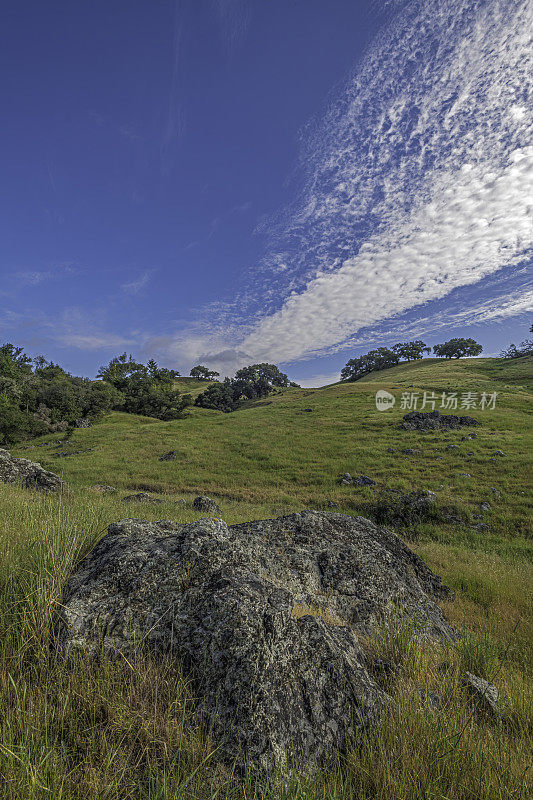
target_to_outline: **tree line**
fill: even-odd
[[[421,340],[415,340],[407,342],[398,343],[390,348],[382,347],[372,350],[358,358],[350,359],[341,371],[341,381],[355,381],[372,372],[379,371],[395,366],[403,360],[408,361],[418,360],[423,358],[424,353],[431,353],[431,349]],[[436,356],[450,359],[468,356],[478,356],[482,351],[482,345],[470,338],[454,338],[443,343],[434,345],[433,352]]]
[[[176,383],[180,372],[160,367],[152,358],[145,365],[124,353],[111,359],[107,365],[100,367],[95,380],[73,376],[57,364],[40,356],[32,359],[19,347],[7,342],[0,347],[0,446],[13,444],[24,439],[55,432],[66,432],[74,428],[78,419],[96,420],[112,410],[153,417],[165,421],[180,419],[186,407],[193,403],[192,395],[181,393]],[[248,366],[238,370],[234,378],[214,383],[198,396],[195,402],[197,406],[229,412],[241,407],[246,400],[261,398],[283,387],[296,385],[274,365],[263,363]],[[198,364],[191,371],[192,377],[207,381],[217,380],[218,373]]]

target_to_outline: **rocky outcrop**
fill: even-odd
[[[197,496],[193,502],[193,506],[195,510],[203,513],[216,514],[222,514],[221,509],[217,503],[212,499],[206,496]]]
[[[177,459],[177,451],[173,450],[166,453],[160,456],[158,460],[161,461],[172,461]]]
[[[134,494],[123,497],[123,501],[127,502],[146,503],[159,504],[163,502],[161,499],[151,497],[148,493],[144,492],[141,492]]]
[[[58,492],[65,488],[64,482],[55,474],[46,470],[38,463],[22,458],[15,458],[6,450],[0,448],[0,481],[6,483],[19,483],[28,488],[51,492]]]
[[[293,759],[303,759],[309,767],[332,757],[373,720],[390,698],[377,684],[372,670],[372,657],[362,647],[357,635],[408,618],[423,639],[455,637],[434,599],[453,594],[396,535],[365,520],[336,513],[308,512],[228,527],[221,519],[204,519],[185,525],[125,520],[110,526],[107,534],[81,563],[65,587],[57,627],[57,642],[67,651],[78,649],[97,652],[100,646],[127,654],[140,644],[173,653],[190,678],[202,714],[212,728],[220,758],[241,767],[246,763],[261,772],[288,771]]]
[[[482,423],[468,416],[461,416],[441,414],[438,410],[430,412],[422,412],[414,411],[404,415],[401,428],[405,430],[448,430],[457,429],[464,426],[477,426]]]
[[[81,428],[79,429],[87,428],[91,428],[92,426],[92,421],[88,418],[80,418],[76,420],[75,419],[74,426],[76,428]]]

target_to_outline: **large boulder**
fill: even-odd
[[[19,483],[28,488],[51,492],[60,492],[64,487],[64,483],[57,475],[44,469],[39,463],[23,458],[15,458],[6,450],[0,448],[0,481],[6,483]]]
[[[453,594],[395,534],[368,521],[335,513],[306,511],[298,514],[228,527],[221,519],[203,519],[187,525],[126,519],[109,527],[107,534],[84,559],[65,587],[56,631],[58,644],[66,650],[99,651],[100,646],[127,655],[140,643],[158,651],[172,651],[191,680],[201,713],[212,728],[218,747],[217,756],[242,768],[247,763],[261,772],[288,771],[293,758],[312,766],[341,752],[348,739],[357,738],[391,698],[375,683],[371,655],[362,647],[357,634],[371,634],[377,627],[409,619],[422,639],[452,639],[455,635],[435,601]]]
[[[453,430],[465,426],[478,426],[482,423],[469,416],[462,416],[441,414],[438,410],[430,412],[423,412],[415,411],[405,414],[400,427],[405,430]]]

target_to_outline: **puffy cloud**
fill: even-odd
[[[527,0],[413,0],[378,38],[321,123],[303,134],[301,163],[306,175],[305,189],[296,206],[281,211],[273,239],[281,245],[270,253],[255,277],[255,294],[248,289],[243,297],[268,309],[250,331],[249,319],[241,317],[242,331],[238,347],[255,359],[291,361],[338,349],[358,331],[482,281],[503,268],[513,268],[531,256],[533,241],[533,117],[529,100],[533,86],[533,52],[530,45],[533,5]]]

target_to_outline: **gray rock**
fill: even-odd
[[[471,474],[467,473],[459,473],[459,477],[462,477],[471,478]]]
[[[38,463],[22,458],[14,458],[6,449],[0,449],[0,482],[9,483],[19,483],[28,488],[51,492],[59,492],[65,488],[64,482],[55,474],[46,470]]]
[[[505,455],[501,450],[497,450],[491,455],[498,457],[505,457]]]
[[[125,497],[122,499],[126,502],[149,503],[162,503],[161,499],[151,497],[148,493],[144,492],[140,492]]]
[[[405,430],[451,430],[466,426],[477,426],[481,424],[478,421],[470,417],[466,416],[446,415],[437,410],[430,412],[424,412],[414,411],[404,415],[403,420],[400,427]]]
[[[75,421],[74,426],[76,428],[90,428],[92,427],[92,423],[90,419],[88,418],[80,418]]]
[[[494,495],[497,498],[501,497],[501,491],[494,487],[490,487],[490,490]]]
[[[169,452],[160,456],[158,460],[161,461],[171,461],[176,460],[177,456],[177,451],[173,450],[174,451],[169,451]]]
[[[424,688],[420,688],[415,691],[414,698],[417,700],[423,705],[428,707],[432,710],[440,710],[442,706],[442,699],[437,693]]]
[[[466,690],[469,695],[476,703],[481,708],[495,714],[500,713],[499,693],[496,687],[485,680],[467,671],[462,678],[461,684]]]
[[[472,451],[468,452],[465,454],[468,456],[474,456],[474,452]]]
[[[360,475],[352,481],[354,485],[359,487],[366,486],[373,486],[377,485],[375,481],[371,478],[364,475]]]
[[[484,523],[479,523],[474,526],[477,531],[481,533],[490,531],[490,527],[488,524]]]
[[[401,450],[401,453],[405,455],[412,455],[416,453],[417,452],[415,449],[411,448],[405,448]]]
[[[459,451],[460,449],[459,445],[451,444],[446,446],[446,450],[449,451]]]
[[[342,476],[340,481],[342,485],[348,485],[353,483],[353,479],[350,473],[344,473]]]
[[[339,507],[339,505],[335,502],[329,499],[328,499],[326,503],[327,507],[329,508],[333,508],[338,509]]]
[[[391,453],[395,453],[397,448],[389,447],[387,449],[387,452]]]
[[[491,506],[489,502],[488,501],[484,501],[479,503],[479,507],[481,511],[489,511],[491,508]]]
[[[289,770],[292,758],[303,758],[309,767],[336,757],[350,739],[357,739],[390,699],[371,676],[368,658],[357,637],[405,617],[420,626],[420,639],[452,639],[455,635],[435,601],[453,594],[414,552],[390,531],[365,520],[334,513],[305,511],[299,514],[227,527],[220,519],[205,519],[186,525],[125,520],[110,526],[107,534],[83,560],[65,586],[56,631],[58,644],[68,651],[79,649],[97,654],[101,647],[128,655],[141,643],[155,650],[173,653],[190,680],[201,711],[219,748],[216,757],[243,768],[245,761],[257,771]]]
[[[100,484],[96,484],[89,487],[89,488],[99,493],[105,494],[110,493],[116,492],[116,488],[109,485]]]
[[[203,513],[218,514],[222,513],[221,509],[217,503],[212,499],[206,496],[199,496],[194,499],[193,504],[194,509]]]

